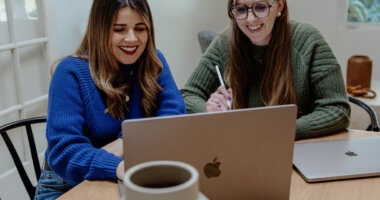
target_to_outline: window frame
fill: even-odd
[[[41,51],[43,68],[47,70],[46,76],[49,76],[49,72],[51,68],[50,64],[58,57],[57,34],[56,29],[54,9],[54,2],[50,0],[36,0],[36,4],[38,11],[38,16],[42,29],[42,35],[38,36],[33,36],[33,38],[20,41],[16,40],[14,9],[14,6],[20,6],[16,3],[22,2],[25,6],[25,1],[16,2],[13,0],[4,0],[7,20],[4,23],[8,30],[9,40],[4,44],[0,44],[0,53],[9,52],[10,56],[11,65],[10,67],[13,72],[12,76],[14,81],[11,83],[15,85],[14,95],[16,100],[14,104],[0,109],[0,118],[15,120],[23,119],[36,115],[45,114],[45,107],[47,107],[48,91],[45,91],[37,96],[27,99],[25,98],[28,91],[23,87],[21,75],[24,70],[21,66],[22,60],[21,53],[25,47],[43,47]],[[17,151],[22,151],[20,155],[24,155],[22,161],[27,168],[31,167],[31,159],[28,141],[26,135],[17,133],[12,136],[14,136],[13,141],[23,145],[16,146]],[[13,176],[14,171],[14,167],[8,169],[1,166],[2,170],[0,174],[0,182],[7,180],[7,177]],[[45,138],[40,135],[35,135],[35,140],[44,142]],[[39,149],[39,156],[43,157],[46,146],[43,150]],[[30,19],[27,15],[26,11],[24,8],[26,20],[34,21],[37,19]],[[37,107],[39,109],[38,113],[33,113]]]
[[[349,22],[348,19],[348,9],[349,5],[348,1],[350,0],[346,0],[342,1],[338,1],[340,2],[339,8],[341,8],[340,15],[340,20],[345,27],[351,29],[379,29],[380,27],[380,22],[373,23],[369,22]]]
[[[49,39],[47,31],[47,26],[45,18],[44,0],[36,0],[36,3],[40,4],[41,12],[40,16],[42,21],[43,30],[44,36],[35,38],[29,40],[17,42],[16,40],[15,27],[15,22],[13,12],[13,4],[12,0],[5,0],[5,6],[7,14],[7,22],[8,26],[9,38],[10,42],[7,44],[0,45],[0,52],[7,51],[11,51],[14,75],[15,77],[17,100],[17,104],[2,110],[0,110],[0,117],[2,117],[12,113],[18,111],[21,119],[26,118],[26,114],[25,110],[29,107],[47,100],[48,96],[47,93],[30,100],[25,100],[24,98],[21,79],[21,65],[20,48],[31,46],[35,46],[42,45],[45,47],[44,56],[44,62],[47,66],[49,62],[48,58],[49,44]]]

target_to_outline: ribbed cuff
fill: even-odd
[[[89,172],[85,179],[117,179],[116,172],[117,167],[122,160],[124,159],[119,157],[118,157],[102,149],[100,149],[101,152],[99,156],[95,159],[91,165],[91,167]]]
[[[308,132],[307,134],[309,124],[308,124],[307,120],[300,118],[296,120],[296,139],[299,140],[297,139],[302,139],[308,137]]]
[[[205,103],[203,102],[200,102],[196,103],[194,107],[197,113],[199,113],[206,112]]]
[[[201,113],[206,112],[205,103],[204,101],[200,101],[199,99],[195,98],[189,98],[185,100],[186,109],[187,113]]]

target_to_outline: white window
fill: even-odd
[[[26,16],[27,14],[28,18],[33,19],[37,19],[39,14],[38,13],[37,5],[35,0],[25,0],[25,8]]]
[[[380,23],[380,0],[346,0],[348,1],[347,6],[347,17],[346,19],[348,23]]]
[[[0,22],[4,22],[7,21],[6,11],[5,7],[5,3],[4,0],[0,0]]]
[[[46,19],[46,11],[53,8],[51,0],[0,0],[0,125],[24,118],[46,115],[50,68],[49,64],[52,60],[48,56],[52,54],[51,43],[51,38],[48,34],[48,23],[53,24]],[[0,138],[0,199],[15,199],[19,198],[18,194],[11,194],[19,192],[26,194],[25,190],[15,171],[13,162],[2,138]],[[21,155],[25,165],[30,165],[30,154],[26,136],[21,129],[9,134],[15,144],[17,151]],[[42,154],[46,150],[45,127],[37,127],[34,137],[35,137],[38,152]],[[13,176],[11,180],[20,190],[12,191],[8,186],[9,176]],[[34,175],[29,177],[33,180]]]

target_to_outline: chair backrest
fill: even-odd
[[[370,123],[367,128],[366,131],[370,131],[379,132],[379,128],[377,115],[376,114],[373,110],[372,108],[362,101],[357,98],[349,96],[349,101],[357,105],[363,109],[368,113],[370,119]]]
[[[208,47],[211,43],[214,38],[215,38],[216,34],[215,32],[207,30],[203,30],[205,31],[200,31],[198,34],[198,40],[200,44],[202,54],[203,53],[204,53]]]
[[[0,127],[0,133],[5,142],[6,145],[9,151],[19,174],[25,187],[30,198],[33,199],[35,194],[35,186],[33,186],[27,174],[19,156],[13,144],[8,135],[7,131],[20,127],[25,127],[30,149],[31,154],[36,178],[38,180],[41,173],[41,170],[35,143],[34,139],[31,125],[38,123],[43,123],[47,121],[47,116],[42,116],[44,117],[39,117],[31,118],[20,120],[6,124]]]

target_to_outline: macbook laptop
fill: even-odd
[[[358,138],[339,140],[312,142],[296,143],[294,149],[294,158],[293,163],[296,169],[307,182],[314,182],[345,179],[375,176],[380,176],[380,160],[378,154],[380,151],[380,137],[371,137],[369,138]]]
[[[125,165],[126,169],[143,162],[157,160],[169,160],[180,161],[190,164],[198,170],[200,177],[200,191],[210,199],[226,200],[237,199],[241,200],[264,199],[289,199],[294,139],[295,138],[296,110],[296,105],[281,106],[235,110],[223,112],[192,114],[166,117],[127,120],[122,123]]]

